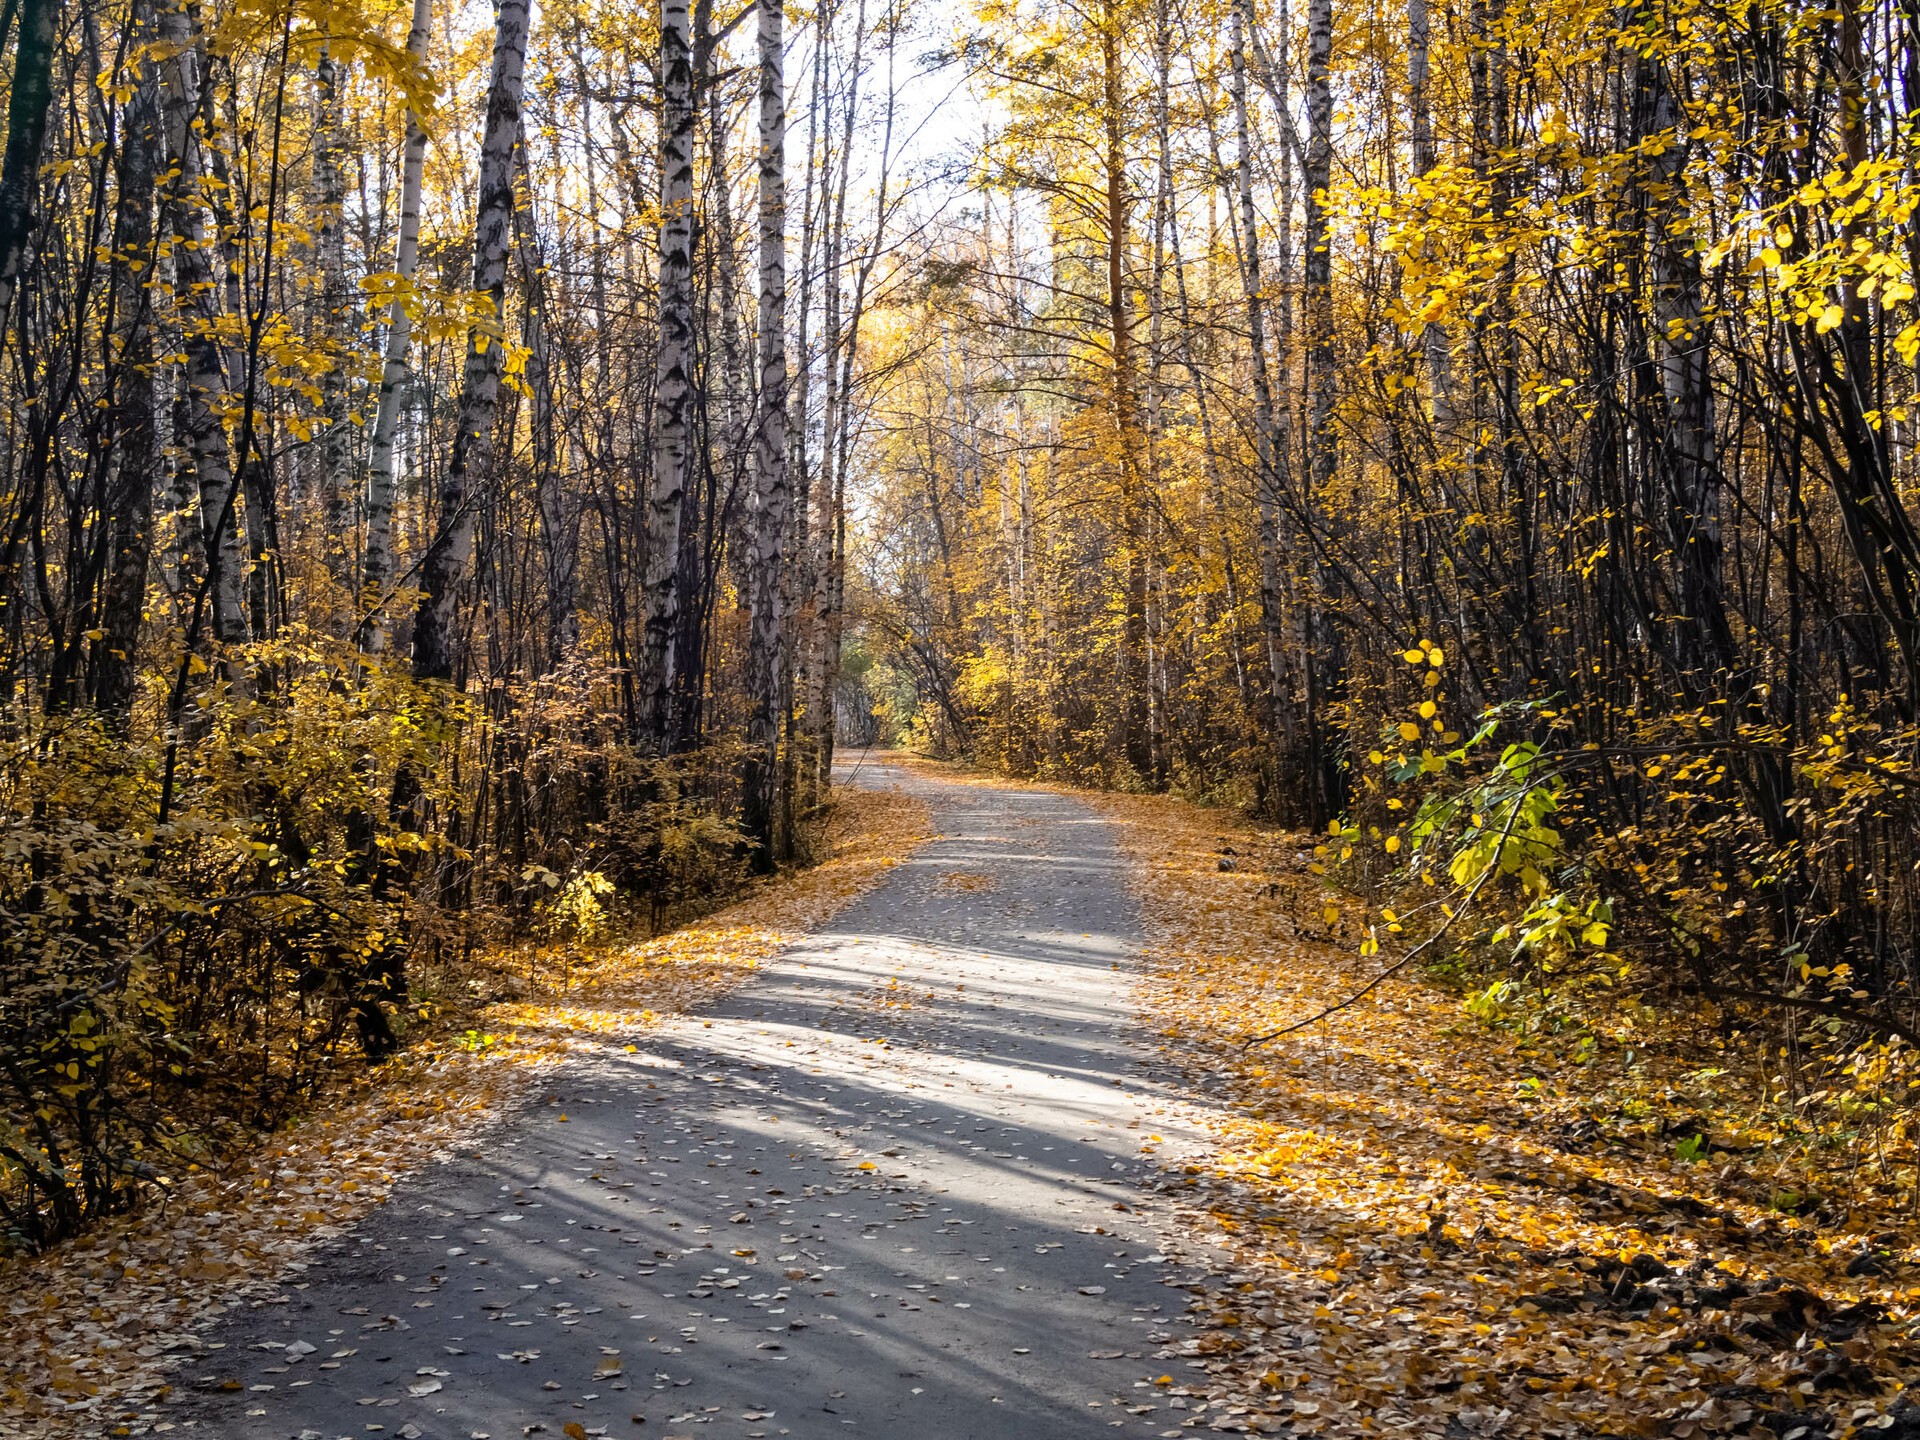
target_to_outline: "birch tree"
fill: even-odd
[[[662,86],[660,145],[660,222],[658,248],[658,338],[652,450],[653,475],[648,506],[647,556],[644,577],[646,612],[643,661],[643,741],[659,754],[669,749],[676,676],[679,607],[683,601],[678,582],[682,511],[690,476],[694,389],[695,310],[693,289],[695,104],[690,10],[685,0],[663,0],[660,16],[659,72]]]
[[[758,11],[758,242],[756,344],[758,382],[753,439],[754,484],[749,579],[750,630],[747,675],[749,713],[743,789],[743,825],[756,847],[756,865],[767,869],[774,856],[780,703],[786,633],[782,576],[789,495],[787,453],[786,252],[784,14],[781,0],[760,0]]]
[[[485,310],[469,341],[451,456],[439,493],[438,527],[421,566],[421,597],[415,620],[412,667],[416,679],[451,680],[455,676],[458,595],[472,565],[475,525],[494,473],[495,430],[504,352],[507,261],[513,233],[515,159],[521,124],[523,72],[528,36],[528,0],[503,0],[497,12],[491,76],[480,158],[472,288],[485,301]]]
[[[417,261],[427,134],[417,109],[410,103],[406,111],[397,237],[393,265],[397,291],[387,307],[387,331],[373,427],[371,431],[363,505],[364,533],[358,632],[359,644],[370,653],[381,653],[387,644],[386,598],[394,580],[393,515],[395,496],[395,441],[410,371],[409,356],[413,320],[409,302]],[[431,0],[414,0],[405,52],[415,66],[425,69],[430,35]]]

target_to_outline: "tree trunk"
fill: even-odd
[[[8,135],[0,173],[0,348],[10,330],[11,303],[23,270],[36,219],[34,212],[51,95],[52,63],[57,36],[59,12],[57,0],[22,0],[18,14],[19,33],[12,71],[8,111]]]
[[[647,562],[643,581],[647,608],[643,653],[645,743],[657,754],[668,750],[672,720],[679,604],[685,602],[677,584],[683,502],[690,474],[692,420],[694,412],[694,302],[692,276],[694,237],[694,105],[690,15],[687,0],[662,0],[659,72],[662,84],[660,225],[658,257],[658,334],[652,483],[648,512]]]
[[[1338,454],[1334,411],[1337,400],[1328,190],[1331,180],[1333,110],[1330,75],[1333,29],[1332,0],[1310,0],[1305,94],[1308,128],[1304,173],[1305,205],[1303,281],[1306,340],[1305,360],[1308,413],[1309,484],[1306,501],[1311,525],[1314,508],[1325,502],[1337,474]],[[1309,668],[1310,779],[1319,801],[1311,820],[1316,826],[1333,818],[1344,808],[1346,789],[1344,759],[1334,733],[1340,718],[1333,713],[1345,695],[1343,641],[1331,608],[1340,582],[1330,566],[1320,559]]]
[[[1430,75],[1430,0],[1408,0],[1408,92],[1411,157],[1416,178],[1430,174],[1438,164],[1429,91]],[[1445,434],[1452,422],[1452,382],[1450,342],[1443,324],[1429,320],[1422,331],[1422,346],[1429,379],[1431,414],[1436,431]]]
[[[344,68],[324,47],[314,70],[317,94],[312,185],[315,220],[314,260],[320,272],[320,331],[324,342],[334,348],[335,358],[320,378],[322,423],[320,492],[326,524],[323,548],[329,570],[344,584],[350,584],[353,567],[354,486],[353,481],[355,428],[349,419],[348,358],[359,332],[352,306],[345,263],[343,158],[346,148],[340,122]]]
[[[382,653],[387,640],[384,604],[394,577],[392,522],[395,499],[394,448],[403,395],[410,376],[409,355],[412,320],[404,299],[416,269],[427,134],[411,106],[407,113],[403,155],[399,223],[394,264],[400,290],[388,307],[388,330],[374,425],[370,442],[364,505],[365,532],[361,584],[359,643],[367,653]],[[427,58],[431,17],[431,0],[414,0],[407,49],[412,59],[423,67]]]
[[[1130,222],[1125,141],[1125,104],[1120,5],[1117,0],[1106,0],[1102,16],[1102,105],[1107,304],[1113,406],[1124,552],[1124,609],[1120,652],[1123,753],[1128,768],[1143,779],[1152,773],[1147,635],[1147,498],[1138,463],[1138,430],[1131,318],[1125,271]]]
[[[852,170],[851,159],[858,106],[865,34],[866,2],[857,5],[848,94],[844,101],[837,181],[831,185],[831,209],[825,228],[823,273],[825,290],[822,341],[825,375],[820,463],[813,494],[815,509],[811,527],[811,607],[809,617],[806,706],[802,726],[805,754],[801,762],[807,803],[811,804],[830,784],[830,755],[833,703],[831,666],[835,574],[840,531],[837,518],[841,492],[841,437],[847,399],[843,386],[850,342],[843,323],[846,205]]]
[[[1671,86],[1665,57],[1637,57],[1642,136],[1665,145],[1648,162],[1645,223],[1651,262],[1651,325],[1666,412],[1662,436],[1663,466],[1667,479],[1667,529],[1676,573],[1674,587],[1678,602],[1676,658],[1695,686],[1712,686],[1714,673],[1731,662],[1732,641],[1722,603],[1722,540],[1712,381],[1709,365],[1712,323],[1703,313],[1702,277],[1685,188],[1689,146],[1685,120]]]
[[[754,848],[755,868],[770,870],[774,857],[774,826],[783,642],[782,565],[789,490],[787,471],[787,405],[785,207],[785,105],[783,9],[778,3],[761,4],[758,17],[759,80],[758,269],[757,340],[759,400],[754,440],[754,484],[749,582],[750,634],[746,677],[749,711],[743,791],[743,822]]]
[[[580,513],[579,500],[560,477],[553,361],[547,323],[549,302],[544,265],[530,203],[515,209],[516,245],[523,295],[523,341],[528,351],[525,384],[531,400],[531,459],[541,534],[546,606],[545,641],[536,663],[542,671],[558,665],[574,650],[579,634],[577,603]],[[531,196],[532,182],[522,137],[518,161],[523,191]]]
[[[807,460],[807,437],[810,423],[812,358],[810,340],[815,245],[831,188],[831,172],[822,155],[831,148],[820,119],[827,74],[826,55],[831,41],[836,13],[834,0],[822,0],[815,21],[813,68],[809,95],[807,148],[799,256],[800,300],[795,317],[797,373],[793,378],[787,435],[791,525],[781,604],[787,621],[781,678],[781,721],[786,744],[776,796],[780,803],[776,817],[777,844],[790,848],[794,832],[795,806],[802,779],[799,698],[808,681],[806,667],[811,635],[810,610],[802,597],[812,595],[806,566],[811,554],[811,477]]]
[[[451,680],[456,667],[456,597],[471,565],[478,508],[488,493],[494,470],[494,432],[500,384],[508,252],[513,230],[515,159],[521,120],[523,66],[528,36],[528,0],[502,0],[498,10],[485,128],[482,143],[475,228],[473,289],[489,302],[485,325],[474,332],[469,345],[450,461],[440,489],[439,527],[427,550],[421,573],[422,594],[415,621],[412,670],[416,679]]]
[[[1269,721],[1276,746],[1283,746],[1293,732],[1284,627],[1286,596],[1280,560],[1281,500],[1286,491],[1291,442],[1276,416],[1266,348],[1265,305],[1258,229],[1253,194],[1253,137],[1247,91],[1247,44],[1253,25],[1250,0],[1232,0],[1230,15],[1231,94],[1235,117],[1237,213],[1253,376],[1257,512],[1260,555],[1262,625],[1268,664]],[[1275,82],[1284,107],[1287,78],[1282,74]],[[1283,189],[1283,203],[1291,204],[1290,186]]]
[[[114,429],[117,451],[108,503],[109,550],[101,608],[101,639],[96,643],[91,702],[112,725],[126,729],[137,687],[136,655],[151,560],[154,492],[163,466],[157,413],[152,299],[153,222],[156,164],[164,159],[156,79],[150,64],[142,63],[124,117],[118,160],[113,269],[118,336]],[[152,10],[148,0],[133,0],[129,25],[139,43],[151,38]]]
[[[163,49],[161,103],[170,173],[162,195],[162,213],[168,229],[177,296],[185,297],[182,343],[184,392],[181,421],[198,497],[201,554],[204,560],[213,634],[224,645],[246,638],[232,453],[224,425],[229,380],[221,335],[226,290],[213,270],[214,241],[207,233],[207,209],[202,195],[204,156],[202,132],[194,123],[204,115],[202,80],[205,56],[191,31],[185,0],[172,0],[160,14],[159,29]]]

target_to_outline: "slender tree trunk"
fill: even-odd
[[[1328,191],[1331,181],[1333,111],[1330,72],[1333,34],[1333,0],[1309,0],[1305,96],[1308,127],[1303,183],[1305,192],[1303,295],[1307,336],[1305,353],[1308,420],[1309,483],[1306,500],[1309,522],[1328,496],[1339,468],[1334,409],[1337,401]],[[1343,753],[1332,731],[1340,718],[1333,711],[1345,695],[1343,640],[1332,610],[1339,579],[1322,557],[1317,566],[1318,582],[1309,670],[1311,712],[1307,718],[1311,749],[1311,780],[1317,792],[1318,810],[1310,818],[1317,826],[1344,810],[1346,788]]]
[[[1253,25],[1250,0],[1232,0],[1230,15],[1230,75],[1236,134],[1236,205],[1253,376],[1257,511],[1260,558],[1262,627],[1268,664],[1269,720],[1275,745],[1284,745],[1293,733],[1284,626],[1286,599],[1280,552],[1281,498],[1287,490],[1290,443],[1276,416],[1266,348],[1265,303],[1258,227],[1253,194],[1253,136],[1248,100],[1247,44]],[[1276,83],[1284,106],[1287,80],[1283,74]]]
[[[394,455],[399,416],[410,375],[409,354],[412,319],[406,303],[406,290],[412,285],[417,261],[424,165],[427,137],[418,115],[408,108],[402,166],[400,208],[394,266],[399,291],[388,307],[388,326],[381,380],[369,450],[366,487],[363,500],[365,531],[361,584],[359,641],[367,653],[383,653],[387,639],[386,597],[394,579],[393,516],[396,493]],[[410,58],[423,67],[427,58],[431,20],[431,0],[414,0],[407,48]]]
[[[713,221],[713,297],[719,341],[721,383],[717,409],[721,439],[719,452],[730,468],[740,464],[739,455],[746,443],[745,386],[746,365],[739,314],[739,261],[729,168],[729,135],[725,100],[719,78],[711,74],[711,55],[704,68],[709,142],[709,183],[712,189]]]
[[[858,4],[838,155],[839,174],[832,188],[831,208],[825,228],[823,269],[825,293],[822,339],[825,378],[820,465],[815,482],[812,533],[811,611],[809,621],[806,706],[802,726],[806,754],[802,761],[807,803],[812,803],[830,783],[830,752],[833,705],[831,665],[834,584],[840,534],[837,518],[841,492],[842,427],[846,424],[843,358],[849,357],[850,340],[843,322],[846,204],[852,176],[852,154],[864,55],[866,2]]]
[[[1429,175],[1438,165],[1430,96],[1430,0],[1408,0],[1408,89],[1411,159],[1416,179]],[[1453,407],[1450,340],[1444,327],[1438,320],[1425,323],[1421,339],[1428,375],[1432,416],[1436,432],[1444,435],[1452,425]]]
[[[114,433],[117,450],[108,502],[109,552],[101,611],[101,639],[96,642],[92,702],[111,724],[126,728],[137,688],[136,658],[151,559],[154,493],[162,471],[151,294],[154,247],[153,213],[156,163],[164,160],[156,78],[150,63],[142,61],[124,117],[119,151],[113,253],[117,339]],[[153,18],[150,0],[132,0],[128,19],[136,44],[152,39]]]
[[[531,402],[531,461],[542,544],[542,565],[546,599],[545,632],[537,664],[543,672],[559,664],[574,650],[579,634],[577,600],[579,553],[580,504],[559,473],[559,422],[556,408],[553,357],[548,328],[549,301],[546,270],[530,204],[515,206],[516,250],[523,292],[523,341],[528,352],[524,379]],[[530,196],[533,188],[523,135],[519,148],[518,163],[522,192]]]
[[[439,527],[425,554],[413,644],[413,675],[418,679],[451,680],[455,672],[457,596],[472,564],[476,516],[493,480],[495,421],[500,387],[507,261],[513,230],[515,160],[521,121],[523,68],[528,37],[528,0],[502,0],[498,10],[486,119],[481,152],[475,229],[473,290],[488,301],[485,327],[477,329],[469,342],[451,457],[440,490]]]
[[[1147,632],[1147,496],[1138,463],[1138,440],[1131,308],[1127,291],[1126,260],[1130,236],[1130,201],[1127,178],[1125,77],[1122,50],[1122,18],[1118,0],[1105,0],[1101,23],[1102,69],[1102,109],[1106,262],[1106,299],[1111,365],[1112,399],[1124,547],[1124,610],[1120,651],[1123,752],[1126,765],[1141,778],[1152,773]]]
[[[836,451],[830,509],[832,536],[828,557],[820,691],[823,700],[817,759],[821,788],[829,787],[837,732],[837,698],[845,620],[844,597],[847,553],[845,497],[855,431],[854,400],[861,331],[873,272],[885,246],[897,90],[894,80],[895,47],[901,31],[890,15],[884,26],[887,48],[887,93],[877,164],[874,228],[856,275],[840,348],[837,421],[827,441]],[[856,20],[861,29],[855,45],[854,66],[857,77],[865,30],[865,4],[863,0]],[[849,100],[847,140],[850,146],[858,92],[856,87]],[[846,195],[843,176],[841,203]]]
[[[811,579],[806,567],[811,554],[811,476],[807,460],[812,363],[809,334],[813,300],[814,258],[820,219],[827,213],[832,175],[821,152],[831,146],[820,118],[829,73],[827,60],[836,14],[834,0],[823,0],[814,22],[815,40],[808,108],[807,160],[804,180],[799,271],[801,283],[800,300],[795,319],[797,372],[793,382],[788,434],[788,477],[792,523],[783,587],[783,609],[788,621],[782,672],[782,728],[786,739],[776,827],[786,839],[775,843],[790,847],[794,834],[794,810],[802,781],[802,739],[798,700],[808,681],[806,666],[811,642]]]
[[[663,89],[660,140],[661,197],[658,260],[658,342],[645,586],[643,741],[657,754],[669,749],[673,710],[679,608],[691,598],[679,594],[678,576],[683,502],[690,478],[695,404],[694,375],[695,318],[692,269],[694,241],[694,96],[690,14],[687,0],[662,0],[659,72]]]
[[[1194,320],[1181,245],[1179,215],[1172,202],[1173,172],[1169,104],[1171,29],[1170,0],[1156,0],[1156,51],[1158,71],[1155,107],[1161,189],[1166,209],[1166,243],[1179,314],[1177,349],[1188,378],[1201,433],[1201,457],[1207,483],[1207,494],[1219,550],[1236,694],[1251,711],[1250,683],[1240,633],[1240,588],[1214,429],[1212,408],[1192,342]]]
[[[322,546],[330,569],[343,583],[351,585],[353,561],[355,427],[349,418],[348,358],[358,335],[345,266],[344,188],[343,161],[346,150],[341,114],[344,67],[324,47],[315,68],[316,104],[312,186],[315,217],[315,262],[320,272],[320,331],[325,342],[335,348],[336,358],[320,377],[322,431],[320,492],[326,528]]]
[[[787,446],[786,266],[784,16],[780,4],[764,3],[758,13],[759,88],[758,257],[757,345],[759,396],[754,442],[754,485],[749,583],[750,635],[746,677],[749,711],[743,794],[743,825],[753,844],[756,869],[770,869],[774,858],[774,826],[783,642],[782,565],[788,501]]]
[[[223,144],[206,145],[210,181],[205,196],[211,210],[219,257],[226,315],[242,320],[224,347],[226,381],[238,411],[254,410],[256,430],[269,423],[272,415],[247,399],[254,394],[253,343],[241,336],[251,328],[243,274],[246,264],[242,223],[234,205],[239,193],[228,155],[236,152],[242,129],[230,58],[210,48],[203,57],[202,137],[214,135],[214,77],[217,68],[226,74]],[[233,460],[237,468],[240,495],[233,530],[234,557],[231,564],[223,557],[221,576],[232,575],[234,588],[241,596],[241,614],[247,636],[257,642],[271,636],[284,612],[284,598],[277,583],[279,563],[273,479],[257,449],[236,433]],[[245,524],[246,562],[239,560],[240,524]],[[269,176],[278,174],[277,158],[268,165]],[[286,79],[282,75],[278,88],[283,92]]]
[[[222,338],[226,289],[211,264],[217,249],[207,227],[208,208],[202,194],[205,161],[203,131],[195,122],[204,115],[202,85],[205,57],[192,32],[185,0],[173,0],[160,12],[162,121],[166,136],[169,176],[162,192],[162,212],[168,232],[177,295],[183,298],[182,344],[184,392],[181,420],[199,506],[200,552],[206,566],[213,635],[223,645],[246,638],[232,453],[223,420],[228,402],[227,358]]]
[[[1685,187],[1690,144],[1685,120],[1672,88],[1664,56],[1637,57],[1643,136],[1662,145],[1648,163],[1645,220],[1651,263],[1652,332],[1666,412],[1663,439],[1668,539],[1672,547],[1680,634],[1675,649],[1681,665],[1702,690],[1713,684],[1713,673],[1731,663],[1732,642],[1722,602],[1722,542],[1714,399],[1709,361],[1713,323],[1704,314],[1701,272]]]

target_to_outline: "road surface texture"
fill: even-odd
[[[931,806],[937,836],[830,928],[791,949],[719,1004],[562,1066],[546,1093],[455,1159],[403,1182],[387,1204],[270,1298],[226,1317],[179,1375],[178,1431],[227,1438],[630,1436],[1065,1440],[1174,1433],[1185,1404],[1151,1383],[1186,1300],[1159,1251],[1141,1146],[1158,1093],[1128,1006],[1137,916],[1105,821],[1067,795],[936,782],[867,761],[852,782],[907,785]]]

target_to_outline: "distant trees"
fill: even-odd
[[[984,7],[981,51],[1001,108],[982,152],[972,213],[947,225],[922,263],[881,403],[870,598],[880,689],[905,731],[1013,770],[1238,798],[1274,819],[1340,835],[1325,860],[1375,885],[1445,881],[1463,834],[1435,820],[1479,785],[1559,786],[1551,863],[1511,860],[1518,918],[1612,900],[1617,938],[1668,987],[1834,1025],[1835,1046],[1914,1024],[1916,664],[1920,553],[1910,512],[1919,327],[1910,177],[1916,102],[1901,12],[1868,2],[1821,15],[1617,9],[1549,0],[1361,10],[1320,0],[1225,0],[1195,8],[1037,0]],[[1498,759],[1508,741],[1556,758],[1524,781]]]

